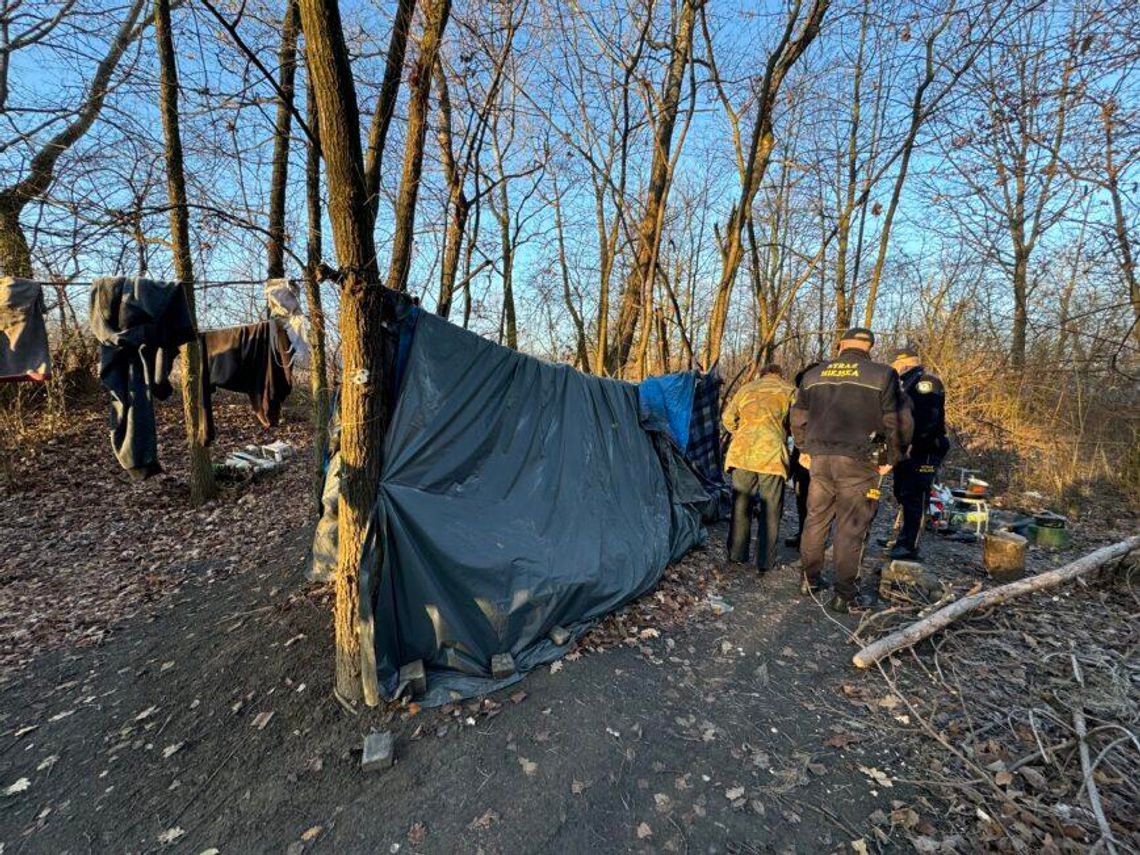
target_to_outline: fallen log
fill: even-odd
[[[865,646],[854,655],[853,662],[859,668],[869,667],[890,654],[913,645],[945,627],[962,616],[977,610],[1000,604],[1022,595],[1053,588],[1095,570],[1116,559],[1122,558],[1140,547],[1140,536],[1134,536],[1123,541],[1102,548],[1064,566],[1038,575],[995,587],[963,598],[950,604],[905,628]]]

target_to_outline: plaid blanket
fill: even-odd
[[[697,376],[689,433],[689,441],[685,456],[701,478],[707,489],[714,494],[727,489],[724,477],[720,433],[719,396],[721,381],[715,371]]]

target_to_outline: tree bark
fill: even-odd
[[[284,263],[285,241],[285,210],[290,139],[293,108],[296,61],[297,33],[299,25],[299,14],[295,0],[287,0],[288,4],[283,21],[278,57],[279,69],[277,113],[275,119],[274,142],[269,199],[269,211],[267,251],[267,278],[282,278],[285,274]]]
[[[177,65],[172,36],[169,0],[156,0],[154,21],[160,67],[160,109],[166,144],[167,187],[170,206],[170,223],[175,275],[185,292],[191,318],[197,329],[193,267],[189,236],[189,220],[179,122]],[[181,389],[189,456],[189,484],[192,504],[198,506],[213,498],[217,492],[209,450],[204,446],[205,432],[202,408],[203,360],[199,341],[196,337],[181,347]]]
[[[330,399],[326,350],[326,325],[321,292],[322,226],[320,126],[315,96],[310,76],[307,97],[307,120],[312,135],[306,150],[306,170],[305,177],[307,217],[306,265],[304,275],[304,284],[309,312],[309,344],[311,352],[310,377],[314,434],[314,477],[315,497],[319,508],[324,488],[324,465],[329,446]]]
[[[386,286],[395,291],[406,290],[415,234],[415,213],[423,161],[432,73],[450,12],[450,0],[423,0],[424,29],[419,54],[411,75],[411,95],[408,110],[407,133],[400,186],[395,212],[395,230]]]
[[[1025,363],[1027,336],[1028,310],[1028,270],[1029,254],[1020,244],[1016,244],[1012,282],[1014,302],[1012,325],[1011,362],[1014,369],[1019,372],[1023,370]]]
[[[344,378],[341,389],[341,453],[345,471],[339,505],[338,568],[335,580],[334,628],[336,648],[335,692],[349,704],[361,699],[363,693],[359,623],[359,562],[367,523],[373,506],[381,468],[382,441],[387,420],[383,334],[383,304],[372,229],[372,217],[365,176],[356,93],[337,0],[300,0],[301,18],[320,121],[323,157],[328,181],[329,214],[342,278],[340,321]],[[379,697],[370,691],[365,700],[378,704]]]

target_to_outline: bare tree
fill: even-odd
[[[775,142],[773,118],[776,102],[787,74],[818,34],[831,0],[815,0],[801,21],[802,0],[795,0],[788,12],[784,30],[778,43],[769,56],[756,98],[758,106],[742,177],[740,196],[730,213],[720,244],[722,267],[715,294],[705,346],[704,361],[706,368],[716,363],[720,356],[733,285],[743,257],[743,237],[745,221],[750,218],[753,201],[764,178]]]
[[[30,158],[22,174],[11,184],[0,188],[0,269],[12,276],[33,277],[31,253],[20,219],[22,213],[30,202],[43,196],[52,185],[55,167],[61,156],[86,134],[100,114],[115,72],[124,53],[139,33],[138,23],[146,0],[133,0],[125,17],[93,74],[83,100],[64,127],[47,139]],[[12,56],[16,51],[39,43],[57,27],[74,4],[74,0],[65,1],[55,14],[33,19],[26,28],[15,34],[10,33],[8,21],[18,4],[5,0],[0,19],[5,22],[0,38],[0,105],[7,106],[9,87],[9,69]],[[5,148],[34,135],[20,135],[18,139],[4,144]],[[48,128],[58,117],[54,117],[43,125]]]
[[[653,149],[645,205],[637,232],[633,266],[623,288],[617,323],[617,336],[606,367],[610,373],[617,373],[627,364],[639,317],[649,318],[651,310],[648,304],[654,287],[654,270],[660,245],[662,226],[675,160],[673,151],[674,133],[681,100],[681,90],[692,55],[694,29],[698,10],[704,4],[699,0],[682,0],[672,32],[667,69],[658,94],[649,85],[644,86],[647,110],[653,129]],[[643,322],[645,340],[649,339],[650,329]]]
[[[194,275],[189,234],[189,210],[187,204],[178,104],[178,75],[172,35],[169,0],[155,0],[154,22],[160,66],[160,108],[166,143],[167,186],[170,205],[170,226],[175,275],[184,290],[191,317],[197,327],[194,291]],[[191,502],[197,506],[216,496],[216,487],[209,452],[205,446],[206,434],[202,408],[203,360],[200,342],[195,338],[181,346],[181,390],[189,454],[189,478]]]
[[[1025,365],[1030,300],[1035,286],[1031,266],[1033,255],[1042,237],[1061,220],[1074,189],[1064,181],[1060,163],[1069,115],[1078,94],[1071,81],[1081,38],[1076,20],[1058,42],[1048,34],[1053,24],[1050,16],[1043,12],[1023,18],[1013,32],[1013,37],[992,45],[973,76],[973,93],[985,109],[985,123],[960,129],[952,138],[949,159],[964,187],[960,221],[1009,277],[1013,301],[1010,359],[1018,371]]]

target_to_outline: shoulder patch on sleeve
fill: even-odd
[[[928,394],[934,391],[935,385],[932,381],[923,379],[919,381],[916,386],[916,390],[920,393],[924,394]]]

